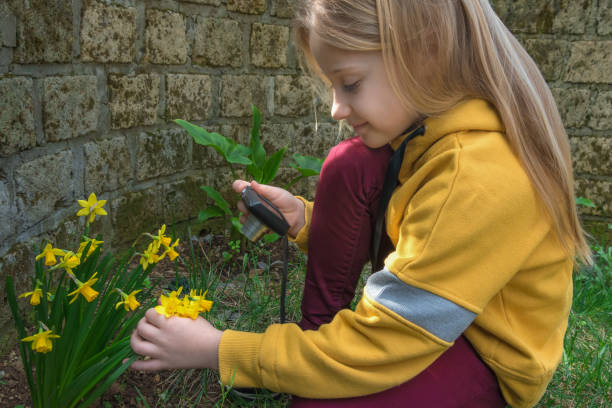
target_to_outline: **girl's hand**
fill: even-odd
[[[254,181],[249,183],[243,180],[235,180],[232,187],[236,192],[240,193],[246,186],[250,185],[253,190],[276,206],[283,215],[290,227],[288,233],[293,239],[305,224],[305,210],[303,202],[284,189],[272,186],[260,184]],[[238,204],[238,209],[244,214],[249,214],[244,204],[241,200]],[[246,220],[246,216],[242,216],[240,220],[244,223]]]
[[[189,318],[173,317],[167,318],[151,308],[139,322],[131,337],[131,346],[134,352],[143,356],[151,357],[147,360],[140,360],[133,362],[131,369],[146,371],[154,371],[181,368],[209,368],[218,369],[218,347],[223,332],[214,328],[208,321],[199,316],[195,321]]]

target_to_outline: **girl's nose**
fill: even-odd
[[[350,114],[350,108],[349,104],[344,101],[341,101],[337,96],[336,91],[333,94],[333,101],[331,111],[331,115],[333,119],[338,120],[346,119]]]

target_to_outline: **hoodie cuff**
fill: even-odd
[[[298,233],[295,238],[288,237],[290,242],[296,243],[301,250],[305,253],[307,253],[309,233],[310,224],[312,215],[313,207],[314,203],[300,196],[295,196],[304,203],[305,213],[305,223]]]
[[[263,338],[263,334],[259,333],[252,333],[229,330],[225,330],[221,338],[218,351],[220,380],[222,384],[235,387],[248,387],[263,388],[258,361]]]

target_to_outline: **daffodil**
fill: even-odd
[[[78,287],[77,289],[67,295],[68,296],[74,296],[69,303],[72,304],[78,298],[79,293],[88,301],[86,302],[91,302],[98,296],[99,292],[90,287],[97,282],[98,278],[95,278],[97,272],[91,276],[91,278],[84,283],[81,282],[72,275],[69,276],[74,280]]]
[[[178,255],[178,251],[177,253],[175,249],[178,244],[179,241],[177,237],[177,239],[171,246],[167,246],[165,251],[162,253],[161,258],[165,257],[167,254],[169,259],[170,258],[171,261],[174,261]]]
[[[155,309],[158,313],[163,315],[166,317],[174,316],[182,302],[178,299],[178,295],[182,292],[182,286],[176,291],[172,291],[168,296],[162,295],[160,297],[160,305],[156,306]]]
[[[106,204],[106,200],[97,200],[96,194],[91,193],[87,201],[83,200],[78,200],[79,206],[84,207],[77,212],[77,216],[88,216],[87,224],[91,224],[95,219],[95,215],[107,215],[107,213],[102,207]]]
[[[201,312],[205,312],[209,311],[212,307],[213,303],[213,301],[209,300],[206,299],[206,295],[208,291],[206,291],[202,294],[201,290],[199,293],[195,290],[191,290],[190,293],[190,298],[194,301],[198,303],[199,308]]]
[[[76,268],[81,263],[80,259],[80,255],[74,253],[70,251],[63,253],[62,261],[50,269],[52,270],[60,268],[64,268],[69,275],[73,275],[72,269]]]
[[[43,250],[42,253],[36,256],[35,260],[39,261],[38,260],[43,257],[45,258],[45,262],[44,262],[46,266],[52,266],[57,263],[56,256],[61,256],[65,254],[65,251],[57,248],[53,248],[52,244],[47,244]]]
[[[58,338],[61,336],[54,334],[52,334],[52,330],[48,330],[44,331],[40,328],[38,333],[28,337],[23,338],[21,341],[24,342],[32,342],[32,350],[41,353],[46,353],[51,351],[53,346],[51,339],[54,338]]]
[[[134,310],[140,306],[140,304],[134,296],[142,290],[137,290],[133,291],[129,294],[125,294],[124,292],[117,288],[116,289],[122,297],[122,301],[118,302],[115,307],[116,310],[121,305],[123,305],[126,311]]]
[[[20,298],[31,296],[30,300],[30,304],[34,306],[39,305],[40,303],[41,298],[43,295],[43,291],[37,286],[33,291],[24,293],[18,296]]]
[[[160,241],[155,240],[150,243],[148,247],[142,255],[140,260],[140,264],[144,267],[142,268],[146,270],[149,264],[154,264],[160,261],[162,257],[158,255],[159,250],[160,246]]]
[[[84,251],[87,246],[91,241],[91,244],[88,251],[85,257],[89,257],[104,241],[98,241],[98,240],[85,237],[83,242],[81,242],[78,250],[76,255],[80,258],[82,258],[83,251]]]
[[[164,223],[161,228],[158,231],[158,235],[152,237],[160,241],[161,244],[165,247],[169,247],[171,242],[171,238],[166,236],[165,235],[166,226]]]

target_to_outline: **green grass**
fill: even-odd
[[[574,299],[565,340],[563,359],[554,377],[538,407],[608,407],[612,398],[610,375],[611,350],[612,302],[612,246],[594,246],[595,264],[593,268],[583,268],[574,274]],[[209,289],[208,297],[216,302],[207,318],[218,328],[262,332],[270,324],[279,322],[280,265],[277,258],[271,258],[269,245],[256,244],[247,246],[246,256],[235,255],[229,262],[215,263],[210,259],[223,259],[200,244],[195,244],[188,255],[182,273],[189,277],[191,288]],[[240,407],[244,406],[273,407],[284,407],[288,405],[288,395],[277,400],[263,399],[256,404],[242,400],[220,387],[218,375],[213,370],[180,370],[175,372],[166,380],[165,389],[151,405],[159,407]],[[287,293],[287,321],[298,321],[300,317],[299,309],[304,278],[305,257],[294,252],[289,270]],[[358,292],[365,282],[363,277]]]

